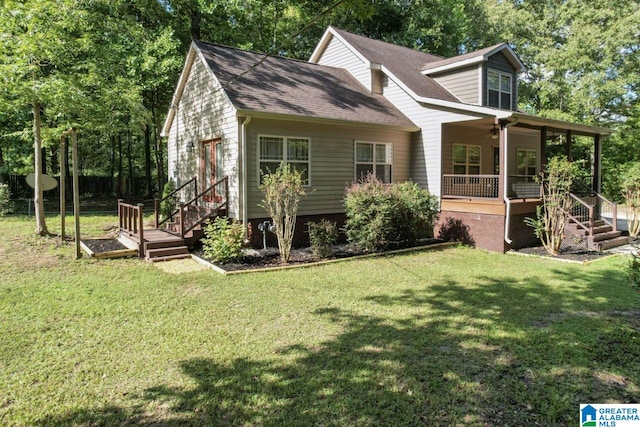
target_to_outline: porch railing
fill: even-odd
[[[534,176],[516,175],[512,175],[507,178],[508,197],[521,199],[532,198],[540,198],[542,193],[541,183],[535,181]]]
[[[442,195],[446,197],[463,198],[498,198],[499,180],[499,175],[451,175],[443,174],[442,191]]]
[[[143,214],[143,204],[141,203],[135,205],[126,203],[121,200],[118,200],[118,209],[119,227],[121,232],[124,232],[130,236],[136,237],[139,243],[139,256],[144,258],[144,237]]]
[[[579,227],[593,235],[594,222],[600,220],[605,224],[612,227],[612,231],[617,231],[617,203],[610,201],[600,194],[596,192],[590,192],[592,193],[579,195],[573,193],[569,194],[573,201],[573,205],[569,213],[569,216]]]

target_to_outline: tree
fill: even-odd
[[[555,255],[559,253],[569,212],[572,206],[572,200],[570,196],[572,184],[577,173],[575,165],[563,158],[555,157],[548,162],[545,172],[541,174],[540,178],[543,188],[542,205],[536,207],[536,219],[526,218],[525,223],[534,228],[536,236],[540,238],[543,245],[550,255]]]
[[[264,198],[261,205],[272,219],[275,228],[281,260],[286,264],[289,260],[290,254],[295,228],[298,206],[300,200],[305,194],[301,172],[293,168],[288,164],[281,164],[275,172],[268,173],[263,176],[263,182],[260,187],[264,194]]]

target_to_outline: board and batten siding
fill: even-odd
[[[475,105],[479,105],[480,101],[480,79],[481,67],[474,65],[474,66],[463,69],[440,74],[432,77],[442,86],[454,95],[462,102]]]
[[[308,138],[310,142],[311,163],[310,168],[310,187],[305,187],[307,194],[300,202],[298,215],[309,215],[343,213],[345,189],[354,181],[354,142],[392,143],[393,160],[392,173],[393,182],[401,182],[410,179],[410,132],[292,121],[263,119],[254,118],[247,127],[248,206],[248,219],[268,217],[265,209],[259,206],[263,198],[263,194],[259,187],[258,137],[262,135],[274,136]]]
[[[352,75],[369,90],[372,90],[372,80],[371,71],[366,63],[349,49],[342,41],[333,36],[317,62],[318,64],[346,69]]]
[[[223,175],[229,176],[229,217],[239,218],[240,214],[239,210],[238,153],[239,149],[238,136],[238,122],[235,109],[221,89],[219,84],[203,61],[200,55],[196,54],[168,135],[168,160],[169,178],[174,180],[178,186],[197,175],[199,186],[202,182],[199,173],[201,142],[220,138],[223,145]],[[191,198],[193,194],[183,194],[183,199]],[[188,145],[193,142],[193,151],[188,151]]]
[[[489,57],[485,64],[483,71],[483,105],[488,105],[488,95],[487,74],[487,70],[491,69],[509,74],[512,76],[512,85],[511,110],[517,110],[518,101],[517,82],[517,75],[514,68],[502,52],[499,52]]]
[[[440,197],[441,193],[442,165],[442,124],[476,119],[480,116],[474,116],[439,107],[419,103],[408,93],[391,79],[384,78],[384,95],[397,108],[417,125],[422,128],[422,131],[414,134],[410,152],[411,164],[411,179],[436,196]]]

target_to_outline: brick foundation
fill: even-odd
[[[296,225],[294,233],[293,247],[306,247],[310,245],[307,222],[318,222],[322,219],[325,219],[336,222],[338,229],[341,230],[344,225],[346,218],[346,214],[341,213],[337,214],[330,214],[312,215],[298,216],[296,220]],[[263,248],[263,233],[258,229],[258,225],[266,221],[271,221],[271,218],[254,218],[249,220],[250,244],[253,248]],[[277,239],[275,233],[271,232],[267,232],[267,237],[266,242],[268,247],[277,247]],[[339,230],[339,236],[338,241],[341,242],[347,241],[343,232]]]

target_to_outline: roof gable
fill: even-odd
[[[525,66],[509,45],[505,43],[501,43],[484,49],[449,58],[426,62],[422,67],[423,74],[428,75],[433,75],[441,72],[450,71],[487,61],[490,57],[500,52],[504,55],[518,73],[524,71]]]
[[[380,95],[370,93],[352,76],[346,70],[275,56],[267,56],[263,54],[199,41],[195,41],[193,46],[200,51],[207,65],[219,81],[234,107],[241,111],[278,114],[361,123],[367,123],[416,129],[415,125],[386,99]]]

